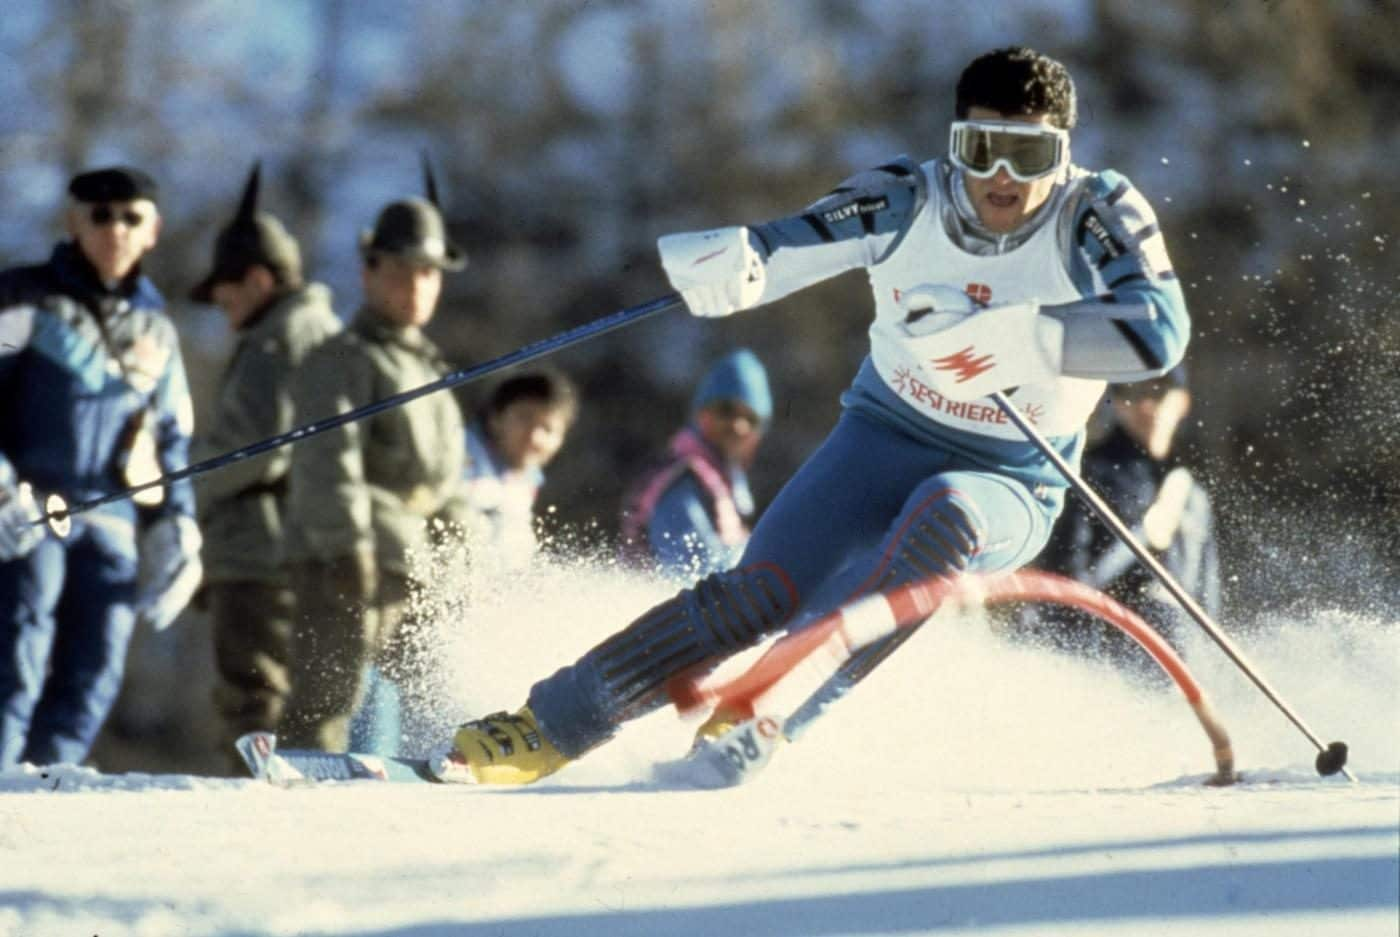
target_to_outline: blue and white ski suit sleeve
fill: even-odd
[[[1184,299],[1151,205],[1127,179],[1112,169],[1095,173],[1073,168],[1032,223],[1054,224],[1062,261],[1085,301],[1051,305],[1041,311],[1065,322],[1063,374],[1068,377],[1125,382],[1160,376],[1180,361],[1191,332]],[[1000,253],[1017,248],[1027,229],[998,237],[979,230],[962,193],[962,177],[942,158],[921,164],[902,158],[851,177],[797,215],[749,227],[751,243],[764,259],[767,280],[760,303],[770,302],[852,269],[876,267],[895,253],[932,197],[941,220],[965,249],[978,253]]]

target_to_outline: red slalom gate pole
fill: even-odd
[[[1064,577],[1037,571],[1025,571],[985,583],[987,605],[1005,602],[1039,602],[1071,606],[1091,614],[1124,632],[1146,651],[1180,689],[1211,742],[1218,772],[1207,783],[1218,786],[1230,784],[1237,780],[1232,745],[1228,734],[1191,672],[1165,639],[1138,614],[1105,594],[1084,584]]]
[[[1225,632],[1179,583],[1176,579],[1145,547],[1105,501],[1090,487],[1049,442],[1036,426],[1014,406],[1002,391],[988,395],[1001,411],[1054,467],[1098,517],[1158,581],[1259,690],[1317,749],[1315,768],[1319,775],[1326,776],[1340,772],[1353,783],[1358,779],[1346,768],[1349,747],[1342,741],[1324,742],[1282,698]]]
[[[864,596],[779,641],[744,672],[731,680],[677,680],[667,690],[681,714],[720,707],[750,713],[760,708],[765,698],[782,690],[784,682],[801,680],[802,689],[819,685],[856,651],[895,632],[920,627],[946,600],[976,600],[986,604],[1014,601],[1048,602],[1078,608],[1120,629],[1141,646],[1179,687],[1211,743],[1217,772],[1207,783],[1218,786],[1232,784],[1236,779],[1231,739],[1188,667],[1160,635],[1134,611],[1082,583],[1046,573],[1030,571],[992,578],[964,576],[957,579],[931,578]]]

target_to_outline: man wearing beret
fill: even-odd
[[[204,475],[197,487],[200,526],[204,535],[205,599],[211,618],[217,675],[213,699],[223,727],[221,748],[235,770],[242,773],[233,742],[245,732],[276,730],[289,692],[294,599],[285,564],[286,513],[292,449],[284,447]],[[195,441],[196,459],[216,457],[294,428],[291,387],[294,374],[309,351],[340,330],[327,286],[304,281],[299,244],[275,215],[258,209],[260,169],[253,167],[235,215],[216,237],[211,272],[192,290],[192,299],[220,307],[237,339],[222,377],[208,428]]]
[[[278,733],[286,746],[344,751],[351,717],[362,694],[366,667],[374,664],[411,697],[414,680],[404,635],[396,635],[409,601],[411,556],[424,556],[432,527],[461,525],[466,519],[462,414],[453,395],[437,393],[307,439],[292,448],[289,527],[296,531],[298,555],[292,570],[299,607],[294,642],[292,692]],[[429,184],[430,198],[407,198],[387,205],[360,241],[364,303],[345,330],[309,353],[293,384],[297,421],[306,424],[439,379],[451,369],[422,330],[436,312],[444,272],[463,269],[465,255],[450,241]]]
[[[120,689],[129,640],[138,622],[163,629],[179,614],[200,581],[199,538],[190,483],[176,482],[74,517],[68,536],[60,538],[39,522],[39,502],[52,493],[74,503],[110,493],[185,467],[192,424],[191,404],[174,324],[163,311],[164,299],[140,270],[141,259],[156,244],[160,229],[156,184],[148,174],[128,166],[83,172],[71,180],[65,222],[70,237],[58,244],[47,262],[0,272],[0,448],[0,766],[81,762],[86,756]]]

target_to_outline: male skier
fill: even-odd
[[[1009,47],[974,59],[959,79],[948,155],[920,164],[903,158],[856,175],[794,217],[767,223],[666,236],[658,244],[662,265],[694,315],[716,317],[761,305],[856,267],[868,270],[875,308],[870,353],[844,397],[839,424],[764,512],[736,569],[706,576],[533,687],[523,709],[467,722],[433,764],[440,777],[478,783],[528,783],[554,772],[610,738],[621,723],[663,705],[668,680],[712,665],[780,630],[794,629],[858,595],[925,577],[1014,570],[1037,555],[1064,500],[1064,480],[986,395],[1003,390],[1074,465],[1082,450],[1084,424],[1108,381],[1134,381],[1163,374],[1181,359],[1190,332],[1185,305],[1152,210],[1139,191],[1115,171],[1086,172],[1069,162],[1069,137],[1076,111],[1073,83],[1063,64],[1029,49]],[[818,704],[850,687],[908,636],[902,632],[859,650],[813,700]],[[718,712],[700,732],[712,738],[722,733],[728,714]]]

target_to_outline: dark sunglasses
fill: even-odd
[[[111,205],[96,205],[90,211],[90,219],[95,225],[104,226],[120,221],[128,227],[139,227],[146,219],[146,214],[133,209],[127,209],[120,212],[115,211]]]

